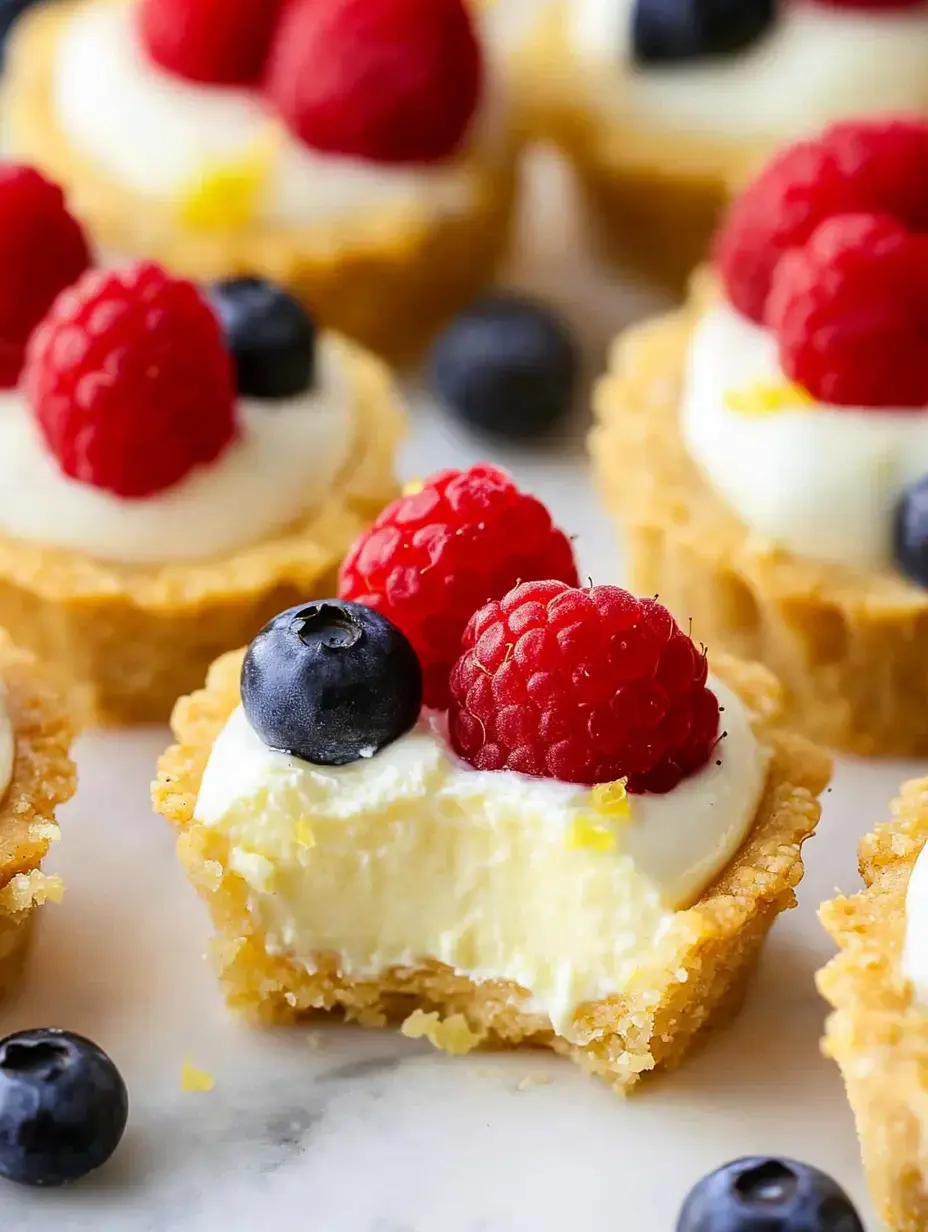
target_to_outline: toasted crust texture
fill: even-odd
[[[5,631],[0,630],[0,676],[15,738],[15,757],[10,785],[0,800],[0,996],[8,991],[19,975],[29,937],[34,910],[48,899],[59,900],[62,890],[60,879],[42,872],[40,867],[52,841],[59,835],[55,809],[73,796],[77,775],[69,752],[76,732],[50,674],[27,652],[14,645]]]
[[[689,340],[696,319],[716,290],[712,278],[700,272],[684,309],[631,330],[615,342],[607,375],[599,383],[594,396],[595,420],[591,449],[599,488],[625,536],[634,587],[642,593],[658,593],[680,621],[692,620],[694,635],[712,648],[766,664],[785,686],[788,720],[813,741],[859,755],[921,756],[928,754],[928,592],[891,573],[868,573],[802,559],[757,540],[712,487],[686,450],[679,427],[679,401]]]
[[[564,25],[566,7],[554,6],[543,16],[533,37],[515,60],[517,79],[530,131],[558,146],[573,165],[593,228],[605,252],[616,264],[653,278],[675,292],[682,289],[690,272],[703,259],[722,209],[768,153],[764,144],[726,141],[698,134],[658,129],[642,124],[640,117],[621,117],[597,99],[596,74],[589,66],[570,56]]]
[[[127,256],[151,258],[199,282],[240,274],[259,274],[289,287],[326,326],[397,362],[419,354],[437,328],[490,281],[508,240],[515,194],[519,135],[514,130],[493,154],[464,153],[461,158],[471,185],[469,208],[456,212],[430,212],[416,206],[377,206],[348,222],[335,221],[291,228],[257,225],[231,230],[193,230],[180,224],[175,209],[131,191],[71,147],[56,124],[51,104],[55,55],[61,32],[77,4],[111,3],[115,0],[69,0],[36,8],[22,17],[8,53],[3,90],[4,123],[11,154],[40,168],[67,189],[70,204],[102,250]]]
[[[928,778],[906,782],[892,808],[893,819],[862,839],[859,852],[864,891],[824,903],[820,911],[821,920],[841,951],[816,977],[820,991],[835,1009],[827,1021],[823,1050],[839,1064],[856,1119],[865,1168],[875,1205],[886,1225],[896,1232],[922,1232],[928,1224],[928,1011],[914,1000],[912,987],[900,970],[905,934],[905,897],[911,870],[928,837]]]
[[[209,906],[216,929],[214,953],[229,1005],[266,1021],[286,1021],[320,1011],[336,1010],[366,1026],[378,1027],[402,1020],[417,1008],[457,1023],[462,1015],[468,1035],[495,1046],[545,1046],[569,1056],[619,1089],[631,1088],[647,1070],[677,1065],[695,1038],[736,1011],[766,933],[778,913],[795,905],[794,890],[802,875],[801,843],[815,830],[820,810],[817,798],[830,777],[830,760],[807,742],[781,730],[778,720],[778,692],[774,680],[762,668],[716,659],[713,669],[744,698],[760,738],[773,750],[768,780],[752,833],[739,854],[692,908],[681,914],[681,926],[667,952],[655,957],[653,979],[632,993],[587,1005],[582,1024],[601,1033],[589,1046],[577,1047],[554,1035],[547,1018],[522,1008],[527,992],[504,980],[477,984],[436,961],[384,971],[377,980],[354,981],[341,974],[334,955],[316,954],[311,969],[290,957],[268,955],[260,927],[249,912],[246,882],[228,869],[228,853],[221,835],[193,820],[197,794],[213,742],[239,699],[240,653],[221,658],[211,669],[205,690],[180,700],[172,717],[177,743],[163,755],[153,790],[154,808],[180,829],[179,854],[191,880]]]
[[[200,683],[210,662],[218,654],[249,639],[273,614],[307,598],[331,592],[340,560],[361,530],[395,494],[393,461],[403,422],[387,369],[378,360],[345,341],[337,343],[353,389],[354,439],[349,455],[322,505],[308,517],[276,534],[224,558],[159,566],[133,566],[98,561],[82,554],[0,536],[0,623],[56,670],[83,721],[101,723],[165,721],[177,697]]]

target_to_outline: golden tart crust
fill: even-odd
[[[642,593],[657,593],[679,620],[691,620],[695,637],[713,647],[768,666],[785,687],[789,721],[808,737],[824,745],[861,755],[928,755],[928,592],[891,573],[869,573],[807,560],[760,544],[712,487],[686,450],[679,426],[679,402],[689,339],[699,314],[717,293],[713,278],[703,271],[693,281],[690,299],[681,310],[628,331],[615,342],[608,371],[595,390],[591,448],[599,489],[624,534],[633,586]]]
[[[437,1014],[467,1045],[544,1046],[567,1055],[620,1090],[633,1086],[645,1071],[678,1064],[695,1039],[736,1012],[765,936],[777,915],[795,904],[794,889],[802,877],[801,844],[814,831],[821,810],[817,798],[830,779],[830,761],[820,750],[779,727],[778,687],[761,667],[715,659],[712,669],[744,698],[759,736],[773,750],[768,779],[753,831],[736,858],[685,914],[688,927],[667,951],[655,957],[653,979],[633,993],[590,1004],[583,1013],[584,1024],[602,1032],[591,1044],[579,1048],[554,1035],[547,1018],[519,1007],[525,992],[506,980],[477,984],[434,960],[412,968],[391,968],[375,980],[355,981],[342,976],[334,956],[319,954],[314,972],[287,957],[268,954],[260,924],[249,914],[247,884],[229,868],[227,844],[219,833],[193,820],[202,775],[215,738],[238,703],[242,651],[219,658],[210,671],[205,689],[177,702],[172,721],[177,743],[162,756],[152,796],[156,810],[180,829],[178,852],[192,882],[208,905],[216,928],[214,954],[229,1005],[265,1021],[284,1022],[333,1009],[369,1028],[405,1020],[416,1010]]]
[[[200,683],[211,661],[222,651],[246,641],[276,612],[308,598],[332,592],[341,558],[368,522],[397,493],[392,466],[403,423],[389,373],[380,361],[343,340],[333,339],[352,386],[355,429],[351,450],[320,508],[283,530],[226,556],[203,561],[141,566],[101,561],[82,554],[0,535],[0,624],[57,670],[84,722],[113,723],[165,721],[177,697]]]
[[[48,899],[59,900],[62,888],[59,878],[43,874],[40,867],[52,840],[59,836],[55,809],[73,796],[77,775],[69,752],[76,732],[50,675],[29,652],[15,646],[5,631],[0,630],[0,677],[14,734],[15,756],[10,786],[0,798],[0,995],[7,993],[21,970],[35,909]]]
[[[824,926],[840,946],[840,953],[817,975],[818,988],[835,1009],[827,1021],[823,1049],[839,1064],[855,1116],[869,1186],[878,1212],[893,1232],[922,1232],[928,1224],[928,1013],[914,1001],[912,986],[900,970],[905,930],[905,897],[912,868],[928,837],[928,778],[907,782],[892,807],[893,819],[862,839],[859,850],[860,871],[866,887],[861,893],[824,903],[819,913]]]
[[[471,203],[467,211],[436,213],[413,206],[376,206],[348,223],[336,220],[298,228],[255,224],[234,230],[201,230],[182,226],[175,208],[132,191],[73,149],[56,125],[51,106],[55,54],[62,30],[78,4],[124,3],[128,0],[65,0],[25,13],[8,50],[2,95],[8,153],[43,170],[66,190],[70,204],[101,250],[125,257],[146,257],[198,282],[242,274],[258,274],[289,287],[324,325],[397,362],[419,354],[435,331],[490,281],[508,242],[515,195],[519,133],[511,132],[491,154],[466,153],[459,157],[471,180]]]
[[[722,209],[769,151],[765,144],[725,141],[698,134],[666,131],[641,125],[639,118],[606,115],[590,98],[588,66],[570,55],[564,23],[566,9],[556,4],[545,16],[517,60],[517,79],[530,131],[558,146],[573,166],[594,233],[607,254],[616,264],[653,279],[675,291],[683,289],[688,276],[705,254]]]

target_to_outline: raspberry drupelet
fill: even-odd
[[[464,652],[450,674],[449,736],[456,751],[477,769],[513,771],[589,785],[626,779],[629,792],[664,794],[706,764],[719,738],[719,704],[707,684],[708,660],[656,599],[640,599],[613,585],[579,589],[554,580],[525,583],[475,612],[464,634]]]
[[[482,464],[466,471],[444,470],[390,504],[348,553],[341,571],[340,596],[379,610],[403,631],[418,653],[425,678],[425,705],[441,709],[448,705],[448,675],[461,650],[461,636],[471,615],[488,600],[501,597],[519,582],[551,577],[576,586],[578,577],[570,539],[552,524],[549,512],[539,500],[520,491],[503,471]]]

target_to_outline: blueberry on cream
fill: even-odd
[[[284,289],[264,279],[252,277],[222,280],[209,288],[209,297],[223,327],[227,347],[234,360],[238,392],[241,396],[272,401],[296,397],[312,389],[315,373],[316,328],[308,312],[298,300]]]
[[[777,0],[636,0],[631,18],[631,47],[634,60],[641,64],[653,64],[682,62],[736,54],[752,46],[766,34],[777,18]]]

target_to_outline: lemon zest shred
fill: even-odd
[[[294,836],[296,841],[299,846],[307,848],[311,848],[315,846],[316,842],[315,836],[308,821],[304,818],[300,818],[295,825]]]
[[[186,1093],[209,1093],[215,1088],[215,1080],[211,1074],[193,1065],[190,1061],[186,1060],[182,1066],[181,1077],[181,1090]]]
[[[593,787],[591,794],[597,811],[616,819],[628,819],[631,815],[631,803],[628,797],[625,778],[610,782],[598,784]]]
[[[277,147],[276,132],[270,131],[236,157],[214,160],[205,164],[200,174],[180,200],[179,211],[181,222],[192,230],[204,232],[234,231],[244,228],[253,221],[259,205],[261,194],[269,176]]]
[[[815,404],[815,400],[805,389],[791,382],[766,382],[760,381],[740,388],[727,390],[724,395],[724,404],[727,409],[746,416],[761,417],[787,410],[796,410],[807,409]]]
[[[598,818],[581,815],[574,819],[567,832],[566,845],[569,850],[590,850],[604,852],[614,850],[617,844],[615,833],[608,824]]]

